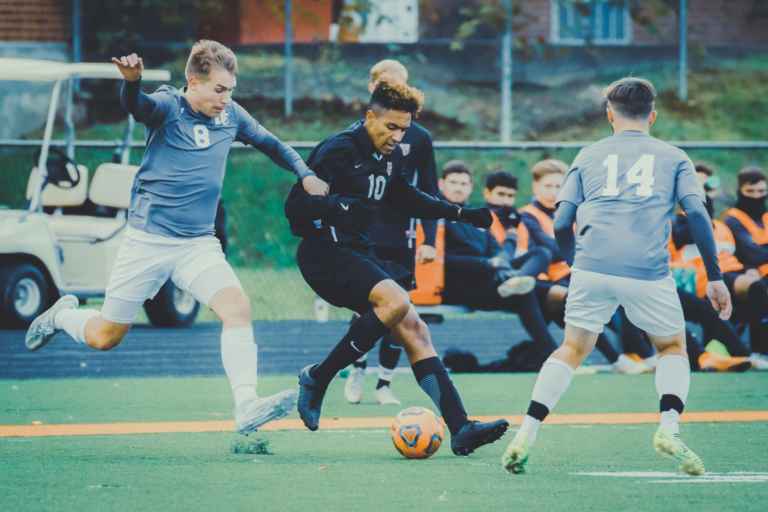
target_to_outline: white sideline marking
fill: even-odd
[[[750,472],[706,473],[701,476],[691,476],[680,473],[669,472],[639,471],[634,472],[577,472],[572,474],[579,476],[584,476],[630,478],[646,479],[645,481],[649,483],[674,484],[701,483],[768,483],[768,472]]]

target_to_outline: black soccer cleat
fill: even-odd
[[[314,431],[318,430],[321,412],[322,402],[327,388],[319,385],[316,380],[309,374],[314,365],[309,365],[302,369],[299,375],[299,391],[297,403],[297,409],[302,420],[305,425],[309,430]]]
[[[469,455],[478,448],[486,444],[492,443],[501,438],[509,427],[508,421],[503,419],[485,423],[474,421],[467,422],[451,439],[451,448],[454,454],[458,456],[465,456]]]

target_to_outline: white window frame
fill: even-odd
[[[550,43],[571,46],[583,46],[587,45],[587,39],[570,37],[564,38],[560,37],[560,0],[550,0]],[[620,39],[616,38],[597,38],[590,40],[591,44],[604,46],[617,45],[629,45],[632,41],[632,22],[630,14],[630,8],[628,0],[624,0],[625,5],[624,10],[624,37]],[[602,9],[598,9],[596,15],[596,26],[602,25]]]

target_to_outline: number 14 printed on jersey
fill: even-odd
[[[651,154],[644,154],[640,158],[628,171],[626,175],[627,182],[631,185],[637,185],[635,192],[638,196],[645,197],[652,195],[654,182],[654,164],[655,156]],[[607,170],[606,184],[602,192],[602,196],[618,196],[620,192],[618,180],[618,154],[612,154],[607,156],[603,163]]]

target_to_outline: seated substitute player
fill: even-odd
[[[413,274],[416,261],[427,262],[434,260],[436,254],[435,241],[437,222],[433,219],[425,219],[421,221],[426,241],[415,252],[416,220],[396,211],[384,209],[380,211],[376,221],[371,225],[370,236],[379,259],[394,261]],[[438,194],[436,165],[431,135],[425,128],[413,121],[399,144],[403,159],[404,170],[407,181],[421,190],[431,195]],[[376,386],[375,397],[379,404],[401,404],[390,387],[401,353],[401,348],[389,333],[379,342],[379,378]],[[368,89],[371,94],[379,81],[408,83],[408,70],[397,60],[385,59],[377,63],[370,69]],[[351,403],[359,403],[362,398],[367,356],[363,356],[354,363],[344,387],[345,398]],[[413,289],[413,283],[403,283],[408,285],[407,290]]]
[[[515,205],[518,188],[518,182],[517,177],[508,172],[499,170],[486,176],[483,194],[487,206],[494,215],[494,222],[491,227],[491,232],[499,244],[503,247],[512,268],[521,269],[521,275],[527,275],[536,278],[539,274],[546,272],[552,257],[551,250],[547,248],[547,240],[545,235],[538,224],[534,222],[525,223]],[[538,242],[534,244],[528,244],[531,238]]]
[[[768,370],[768,358],[763,354],[768,352],[768,329],[763,321],[768,315],[768,289],[755,268],[747,269],[735,255],[737,249],[734,234],[723,221],[713,220],[713,230],[718,252],[718,259],[725,283],[734,299],[734,318],[749,323],[751,355],[730,326],[722,326],[715,315],[700,306],[696,308],[709,318],[710,329],[705,328],[705,334],[724,342],[731,355],[739,357],[748,356],[752,367],[759,370]],[[676,265],[690,268],[695,271],[696,296],[703,297],[706,287],[707,278],[701,257],[691,237],[686,215],[680,214],[675,217],[672,230],[672,238],[675,248],[673,255]],[[705,164],[696,164],[696,173],[705,190],[708,214],[714,219],[714,200],[718,193],[719,181],[712,168]],[[689,313],[691,306],[687,304],[696,299],[682,291],[681,300],[687,321],[696,316]]]
[[[423,101],[421,92],[405,84],[380,81],[372,94],[363,122],[323,141],[311,152],[308,162],[330,186],[330,196],[324,197],[309,196],[297,185],[293,187],[286,202],[286,211],[293,233],[303,238],[297,252],[298,265],[305,280],[316,293],[331,304],[353,310],[361,316],[351,322],[348,332],[322,362],[305,367],[299,374],[298,412],[308,430],[318,430],[323,397],[330,382],[337,373],[372,348],[378,339],[390,332],[406,351],[417,381],[439,409],[451,433],[451,448],[456,455],[467,455],[479,447],[500,438],[509,426],[505,420],[482,423],[469,421],[458,393],[434,349],[427,326],[418,316],[403,285],[412,279],[408,271],[396,263],[378,258],[370,245],[369,230],[377,208],[390,208],[418,218],[443,218],[468,222],[487,227],[492,222],[488,209],[461,208],[427,195],[409,184],[403,175],[399,144]]]
[[[78,298],[66,295],[31,323],[26,336],[27,347],[32,351],[41,348],[63,329],[77,342],[99,350],[110,350],[121,342],[145,301],[154,296],[169,278],[215,312],[222,322],[221,346],[222,360],[234,397],[236,428],[242,434],[250,433],[266,422],[288,414],[296,399],[295,391],[287,390],[267,398],[259,398],[256,391],[257,375],[257,352],[251,322],[250,302],[234,272],[226,261],[220,243],[214,236],[214,223],[230,146],[236,139],[258,148],[279,165],[295,174],[310,194],[327,194],[327,184],[317,178],[293,149],[283,143],[251,117],[231,96],[236,83],[237,63],[234,52],[217,41],[201,40],[192,47],[185,69],[187,86],[181,90],[165,85],[148,95],[141,91],[142,59],[135,54],[112,59],[125,79],[121,91],[121,105],[148,128],[147,146],[132,188],[127,232],[114,264],[101,311],[78,308]]]
[[[678,202],[687,214],[692,235],[702,256],[708,277],[707,294],[714,308],[726,319],[731,315],[731,299],[718,267],[711,222],[705,206],[703,190],[696,177],[693,164],[683,151],[648,135],[656,118],[654,86],[644,78],[628,77],[614,82],[605,91],[607,101],[606,114],[615,134],[583,149],[574,160],[558,199],[555,227],[558,244],[568,260],[575,253],[571,283],[566,305],[566,325],[564,342],[543,365],[533,390],[532,399],[522,425],[502,456],[502,466],[512,473],[523,473],[540,425],[569,386],[573,373],[593,348],[598,335],[619,305],[623,306],[630,321],[646,332],[659,353],[655,381],[660,403],[661,423],[653,439],[655,450],[679,460],[682,471],[694,475],[704,474],[704,466],[700,458],[680,440],[678,422],[687,398],[690,382],[690,370],[685,351],[685,322],[669,266],[668,245],[671,218]],[[574,220],[578,231],[574,237]]]
[[[547,253],[538,250],[537,255],[544,258],[532,257],[523,263],[519,271],[511,267],[505,252],[489,230],[449,221],[445,226],[445,289],[442,294],[446,304],[458,304],[486,310],[505,310],[517,313],[526,331],[532,338],[541,358],[538,362],[542,363],[557,346],[548,329],[538,300],[533,290],[535,280],[532,276],[545,269],[548,261]],[[452,160],[444,166],[439,184],[442,196],[459,207],[464,207],[472,192],[472,172],[462,160]]]

